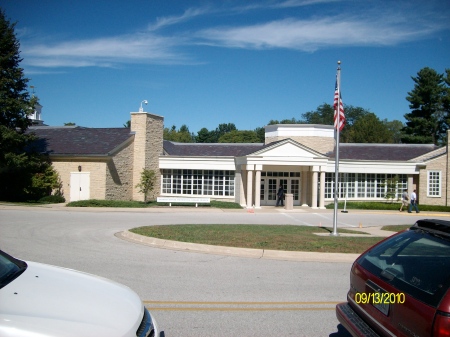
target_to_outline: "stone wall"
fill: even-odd
[[[134,144],[131,142],[114,155],[112,159],[108,161],[106,173],[106,185],[105,200],[132,200],[133,190],[133,176],[132,172],[133,154]]]
[[[148,113],[143,112],[131,113],[131,129],[135,134],[133,150],[134,154],[132,167],[133,173],[133,192],[132,196],[133,200],[144,201],[144,196],[135,186],[140,183],[141,175],[144,168],[147,169],[154,170],[156,174],[155,188],[153,192],[148,195],[148,200],[152,200],[160,195],[161,176],[159,166],[159,157],[163,152],[163,117]]]
[[[438,205],[445,206],[447,201],[447,190],[446,192],[447,180],[448,178],[446,173],[447,169],[448,162],[447,155],[441,155],[435,159],[428,162],[425,169],[420,170],[419,178],[418,195],[419,207],[421,203],[422,204],[433,205]],[[428,171],[441,171],[441,197],[431,197],[427,196],[428,178]]]
[[[52,164],[54,168],[58,173],[62,182],[62,192],[67,202],[70,202],[70,182],[71,172],[78,173],[78,166],[81,166],[82,172],[89,172],[90,184],[90,199],[105,199],[105,192],[106,170],[107,162],[95,161],[77,160],[75,159],[71,160],[52,158]]]

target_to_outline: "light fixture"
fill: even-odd
[[[143,100],[141,103],[140,107],[139,112],[143,112],[143,109],[142,104],[144,103],[146,106],[148,103],[148,101],[147,100]]]
[[[81,172],[82,171],[82,167],[80,164],[78,167],[78,171]]]

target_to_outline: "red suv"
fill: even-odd
[[[394,235],[380,242],[361,255],[353,264],[350,275],[350,288],[347,295],[347,302],[338,304],[336,308],[336,315],[341,324],[354,336],[426,336],[439,337],[450,336],[450,221],[425,219],[417,221],[414,225],[407,230]]]

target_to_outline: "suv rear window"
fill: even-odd
[[[443,296],[450,286],[450,241],[448,237],[420,230],[409,230],[382,243],[366,253],[359,259],[357,263],[370,272],[380,278],[389,283],[401,292],[406,293],[419,300],[434,307],[438,305]]]

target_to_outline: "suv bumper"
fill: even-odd
[[[348,303],[341,303],[336,306],[336,315],[339,321],[353,336],[364,337],[379,337],[379,335],[370,328],[350,306]]]

